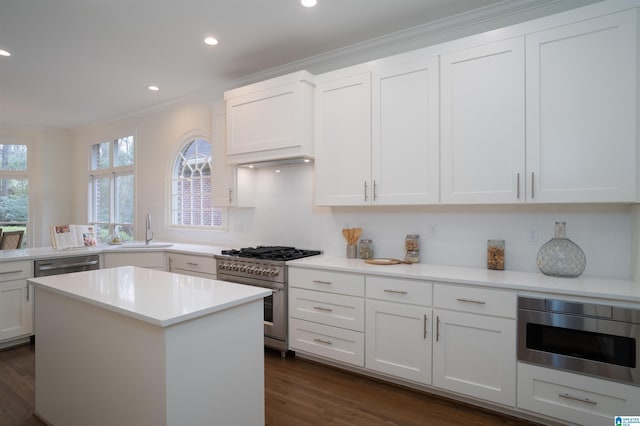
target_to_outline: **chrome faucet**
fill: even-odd
[[[153,239],[153,232],[151,229],[151,218],[149,212],[146,216],[146,225],[145,244],[148,245]]]

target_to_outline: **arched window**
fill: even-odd
[[[202,138],[192,138],[180,150],[174,163],[172,179],[172,225],[191,227],[211,227],[218,228],[223,226],[223,208],[213,208],[211,201],[212,191],[211,171],[212,167],[212,146],[208,141]]]

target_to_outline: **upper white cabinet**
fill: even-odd
[[[637,60],[636,10],[630,10],[526,35],[526,50],[527,172],[528,202],[615,202],[636,201],[637,173],[636,134]]]
[[[525,155],[525,109],[524,37],[517,38],[488,44],[446,54],[441,57],[441,106],[442,188],[441,199],[443,204],[468,203],[511,203],[524,201]]]
[[[255,207],[255,174],[254,170],[247,168],[234,166],[227,163],[226,146],[227,135],[226,128],[227,124],[226,121],[227,115],[224,105],[219,104],[213,106],[212,131],[212,136],[213,155],[212,164],[213,168],[211,177],[212,179],[212,205],[219,207]]]
[[[225,92],[224,97],[226,102],[227,120],[227,161],[231,164],[237,164],[267,161],[298,157],[313,157],[313,102],[314,76],[305,71],[298,72]]]
[[[378,64],[352,68],[319,76],[316,91],[316,147],[317,205],[404,205],[437,203],[439,198],[439,148],[438,65],[437,56],[418,61]]]

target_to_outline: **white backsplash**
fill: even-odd
[[[280,173],[275,172],[276,168],[258,169],[256,209],[230,209],[229,232],[219,236],[221,240],[250,245],[264,244],[291,245],[307,249],[321,249],[327,254],[345,256],[346,244],[340,229],[347,227],[362,227],[362,237],[372,239],[376,257],[404,257],[404,236],[409,233],[420,234],[421,262],[426,263],[486,267],[486,246],[488,238],[506,240],[505,269],[532,272],[537,271],[536,254],[541,245],[553,236],[554,222],[560,220],[567,222],[567,236],[583,249],[588,260],[584,275],[629,279],[631,275],[631,220],[630,207],[622,205],[525,205],[386,207],[318,207],[314,205],[313,165],[280,167]]]

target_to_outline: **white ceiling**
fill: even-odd
[[[318,0],[317,8],[303,8],[297,0],[0,0],[0,49],[11,51],[12,57],[0,57],[0,127],[49,127],[72,128],[112,119],[214,88],[230,88],[233,81],[266,70],[449,16],[504,1],[500,0]],[[210,34],[218,38],[221,44],[214,47],[206,46],[201,40]],[[151,92],[146,88],[151,84],[159,86],[161,91]]]

